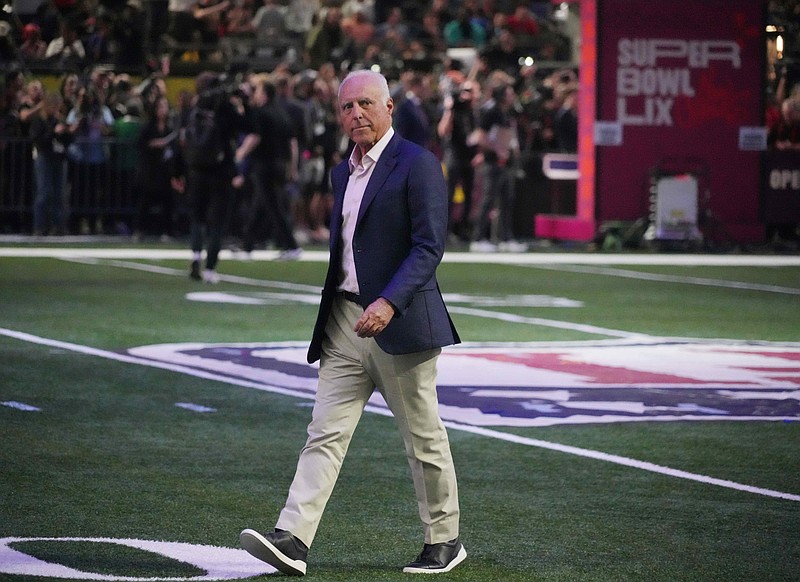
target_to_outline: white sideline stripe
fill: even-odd
[[[745,282],[706,278],[647,273],[607,267],[601,267],[570,265],[536,265],[535,267],[540,269],[563,272],[570,272],[611,276],[641,280],[687,284],[746,290],[762,291],[793,295],[800,295],[800,288],[796,288]]]
[[[527,317],[501,312],[465,307],[449,305],[448,310],[452,313],[460,313],[460,314],[499,320],[511,323],[517,323],[531,325],[536,325],[584,332],[590,334],[605,335],[614,337],[644,339],[652,339],[649,335],[605,328],[584,324],[580,324],[535,317]]]
[[[556,451],[670,476],[764,496],[800,502],[800,495],[751,486],[730,481],[688,472],[608,453],[519,436],[481,427],[447,421],[443,423],[449,428],[499,440]],[[313,395],[302,392],[201,371],[174,364],[168,364],[71,343],[37,336],[23,332],[0,328],[0,335],[32,343],[54,347],[126,363],[130,363],[167,370],[216,381],[309,400],[313,399]],[[385,416],[392,416],[389,410],[368,404],[364,410]]]
[[[713,266],[800,266],[800,255],[733,255],[673,254],[548,252],[504,253],[482,253],[445,251],[443,263],[476,263],[525,265],[542,264],[632,265]],[[0,257],[33,258],[54,258],[87,257],[114,259],[182,259],[189,261],[191,254],[188,249],[101,248],[59,247],[0,247]],[[328,250],[304,250],[298,262],[327,262],[329,257]],[[279,251],[260,250],[251,252],[251,260],[275,260],[279,255]],[[220,252],[220,260],[238,260],[242,255],[226,249]]]

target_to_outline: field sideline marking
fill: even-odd
[[[551,450],[629,467],[660,474],[774,498],[800,502],[800,495],[792,494],[738,483],[731,481],[688,472],[626,457],[542,440],[523,437],[510,433],[449,421],[443,422],[448,428],[508,442]],[[124,363],[130,363],[167,370],[234,385],[253,388],[268,392],[311,400],[313,396],[302,392],[192,369],[184,366],[154,361],[73,343],[56,340],[4,328],[0,328],[0,335],[31,343],[53,347],[104,358]],[[366,411],[390,417],[392,413],[387,409],[367,404]]]
[[[608,267],[581,265],[550,265],[538,264],[531,266],[535,268],[561,272],[571,272],[585,274],[593,274],[650,281],[665,282],[746,290],[762,291],[793,295],[800,295],[800,289],[791,287],[706,278],[648,273]]]
[[[800,266],[800,255],[731,255],[709,254],[664,254],[628,253],[537,252],[515,253],[482,253],[446,251],[442,263],[464,263],[522,265],[554,264],[687,266],[732,266],[777,267]],[[111,259],[186,259],[187,266],[192,254],[188,249],[169,249],[77,247],[36,247],[32,246],[0,247],[0,257],[33,258],[62,258],[89,257]],[[299,262],[327,262],[329,257],[328,250],[304,250]],[[255,261],[273,260],[278,257],[280,251],[259,250],[251,252],[251,259]],[[239,260],[241,255],[229,250],[221,250],[220,260]]]

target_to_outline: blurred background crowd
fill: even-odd
[[[180,134],[197,93],[193,85],[171,90],[172,79],[211,70],[235,106],[249,116],[254,90],[266,79],[275,90],[274,102],[291,121],[298,150],[297,163],[287,183],[286,203],[299,244],[326,239],[327,171],[348,152],[337,123],[336,96],[339,80],[351,69],[372,67],[388,76],[395,101],[395,128],[401,135],[431,149],[442,159],[451,186],[451,238],[481,250],[516,249],[531,227],[517,222],[519,204],[547,206],[538,210],[570,212],[570,201],[541,180],[541,156],[547,152],[577,152],[577,104],[580,36],[579,3],[525,0],[219,0],[23,0],[5,4],[0,17],[0,59],[4,72],[0,94],[1,195],[9,208],[22,204],[33,209],[30,219],[12,213],[2,218],[4,232],[63,233],[112,233],[169,238],[189,231],[183,180]],[[800,0],[773,0],[768,4],[769,56],[765,82],[765,120],[772,148],[800,148],[800,23]],[[230,233],[241,234],[251,200],[246,167],[232,181]],[[548,188],[548,192],[528,202],[515,194]]]

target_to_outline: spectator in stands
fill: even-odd
[[[266,45],[275,47],[285,45],[286,26],[284,8],[278,4],[277,0],[263,0],[263,5],[258,8],[253,18],[252,25],[256,35],[256,39],[259,45]]]
[[[449,0],[431,0],[430,4],[429,11],[435,14],[438,20],[440,29],[440,35],[444,38],[444,29],[445,25],[455,19],[455,15],[451,9]]]
[[[364,12],[356,11],[353,15],[342,19],[341,26],[342,30],[349,41],[345,46],[347,50],[343,57],[351,60],[355,60],[364,56],[367,48],[375,39],[375,27]]]
[[[530,42],[535,36],[539,34],[540,26],[536,17],[531,10],[528,2],[521,0],[516,6],[513,13],[507,18],[507,26],[511,33],[518,36],[526,38]]]
[[[31,22],[37,24],[41,30],[41,35],[44,42],[48,43],[59,35],[61,16],[61,12],[54,0],[44,0],[37,8]]]
[[[248,37],[254,34],[253,20],[257,9],[255,4],[255,0],[237,0],[231,8],[224,13],[224,28],[226,37],[231,36]]]
[[[379,18],[375,11],[375,0],[345,0],[341,7],[343,18],[350,18],[354,16],[356,12],[361,12],[369,22],[375,23],[385,20],[382,16]]]
[[[27,62],[32,61],[36,61],[44,59],[47,51],[47,43],[42,39],[41,28],[35,23],[30,22],[23,27],[23,42],[19,48],[19,52],[22,59]]]
[[[110,64],[115,62],[115,54],[119,46],[115,40],[113,34],[114,23],[112,15],[104,10],[99,13],[94,19],[94,25],[93,29],[84,39],[84,45],[86,52],[88,62],[93,64],[98,63]]]
[[[456,18],[445,25],[443,35],[448,47],[482,47],[486,42],[486,31],[480,24],[473,19],[471,14],[466,8],[462,7],[458,11]]]
[[[4,69],[18,64],[19,58],[18,50],[14,35],[14,28],[6,21],[0,19],[0,64]]]
[[[403,11],[399,6],[395,6],[390,11],[386,21],[377,25],[375,32],[375,38],[378,42],[382,50],[398,55],[404,51],[407,45],[410,35],[410,31],[409,27],[404,20]]]
[[[334,5],[322,11],[320,20],[312,29],[306,38],[305,53],[305,59],[308,66],[313,69],[319,69],[324,63],[331,62],[337,64],[341,62],[344,44],[347,39],[341,27],[341,10]]]
[[[421,26],[414,31],[412,35],[414,40],[418,42],[429,55],[437,55],[445,52],[446,48],[446,44],[442,32],[442,27],[437,13],[431,10],[424,13]]]
[[[220,13],[229,7],[229,0],[224,0],[215,3],[215,0],[169,0],[169,16],[170,22],[166,34],[175,42],[180,43],[179,51],[191,49],[186,44],[199,44],[210,45],[216,43],[218,39],[217,26],[220,17]]]
[[[85,64],[86,56],[86,52],[83,44],[79,37],[77,25],[70,17],[66,17],[61,20],[60,29],[60,36],[56,37],[49,43],[44,57],[57,67],[67,69],[80,69]]]
[[[140,0],[127,0],[115,24],[113,31],[113,38],[116,45],[114,65],[123,69],[132,70],[141,70],[145,59],[145,39],[147,31],[147,15],[143,8]],[[152,0],[148,0],[149,10],[153,10]]]
[[[287,31],[294,41],[304,41],[311,29],[314,23],[314,19],[319,12],[321,7],[320,0],[290,0],[286,12],[286,25]]]
[[[33,209],[33,231],[36,236],[48,234],[60,235],[65,233],[66,221],[66,206],[64,197],[65,175],[65,155],[69,132],[62,113],[62,98],[57,92],[51,92],[44,96],[43,107],[37,111],[31,121],[30,135],[33,145],[33,152],[36,194]]]
[[[492,25],[495,14],[501,14],[505,15],[506,9],[496,9],[493,1],[467,0],[463,0],[462,5],[469,12],[471,21],[481,27],[485,33],[486,42],[492,39]]]

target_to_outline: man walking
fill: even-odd
[[[270,232],[281,252],[280,259],[295,259],[299,257],[301,250],[293,234],[293,223],[286,187],[287,181],[296,179],[298,170],[298,143],[292,119],[276,99],[276,90],[273,84],[262,78],[256,82],[253,95],[253,115],[252,120],[253,132],[246,136],[236,152],[236,161],[241,162],[251,154],[253,194],[244,229],[244,249],[248,254],[253,250],[258,234],[258,227],[266,221],[270,226]]]
[[[394,106],[385,77],[372,71],[355,71],[343,81],[338,92],[342,128],[356,145],[351,156],[331,171],[334,200],[331,223],[330,260],[318,316],[308,353],[309,363],[320,360],[319,383],[308,434],[286,502],[273,532],[263,534],[246,528],[239,537],[245,550],[288,575],[305,575],[307,555],[364,406],[377,386],[393,414],[403,439],[411,470],[424,534],[423,552],[403,570],[409,573],[436,573],[450,571],[467,557],[459,536],[459,509],[456,477],[447,434],[439,415],[436,388],[436,363],[442,347],[460,341],[443,301],[435,273],[443,255],[447,228],[447,191],[440,165],[434,154],[396,135],[391,126]]]

